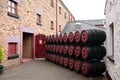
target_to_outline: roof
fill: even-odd
[[[68,22],[61,33],[64,34],[62,33],[67,33],[71,32],[75,33],[73,32],[79,31],[80,32],[82,30],[95,29],[99,29],[104,30],[104,29],[97,27],[88,23],[86,23],[81,21],[78,21],[74,22]]]
[[[75,19],[75,18],[68,8],[67,7],[62,0],[59,0],[66,9],[71,15],[74,19]]]
[[[104,19],[98,19],[94,20],[78,20],[79,23],[79,21],[82,22],[96,26],[103,25],[104,25]],[[77,22],[77,21],[76,20],[76,22]]]

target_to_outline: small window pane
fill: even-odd
[[[15,14],[15,9],[13,7],[12,12],[13,13]]]
[[[11,1],[8,1],[8,5],[11,6]]]
[[[15,4],[16,3],[12,2],[12,7],[15,8]]]
[[[11,12],[11,8],[9,6],[8,8],[8,12]]]

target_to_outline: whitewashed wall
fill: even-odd
[[[111,55],[112,53],[112,49],[113,51],[111,41],[112,38],[110,30],[110,24],[114,23],[114,60],[115,62],[110,61],[107,57],[106,60],[107,70],[112,79],[113,80],[120,80],[120,0],[107,0],[106,3],[105,11],[106,19],[106,24],[105,24],[107,35],[107,41],[106,39],[107,43],[107,56]]]

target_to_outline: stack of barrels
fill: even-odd
[[[103,47],[103,43],[106,39],[106,33],[104,31],[96,29],[88,29],[90,30],[85,30],[77,31],[74,33],[72,32],[60,34],[59,36],[57,35],[53,35],[47,36],[46,41],[46,60],[47,60],[60,65],[60,66],[64,66],[66,68],[70,68],[68,69],[73,70],[79,73],[81,73],[86,76],[92,76],[101,75],[104,71],[105,73],[106,67],[105,69],[105,64],[102,60],[103,58],[106,54],[106,50],[104,46]]]

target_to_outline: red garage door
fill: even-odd
[[[38,58],[45,58],[45,44],[46,38],[44,34],[39,34],[35,36],[35,57]]]

